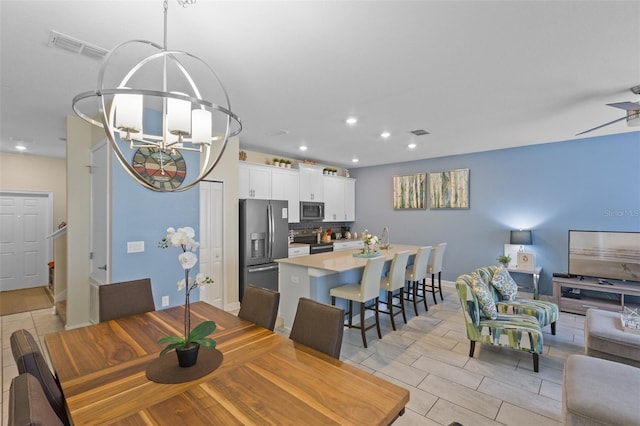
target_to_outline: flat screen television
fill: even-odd
[[[640,232],[589,231],[577,230],[569,230],[568,269],[569,274],[582,277],[592,277],[606,279],[640,282]]]

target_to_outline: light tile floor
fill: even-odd
[[[421,307],[419,317],[412,316],[413,308],[407,304],[408,324],[404,324],[400,316],[396,317],[398,330],[392,331],[388,315],[381,315],[383,339],[378,339],[374,329],[367,331],[369,349],[363,349],[359,329],[345,329],[341,359],[409,390],[411,397],[405,414],[396,421],[395,425],[446,425],[456,421],[466,426],[487,425],[560,425],[562,373],[565,360],[571,353],[584,353],[583,316],[561,313],[556,336],[552,336],[548,326],[544,331],[544,351],[540,358],[540,373],[533,373],[531,355],[520,351],[477,345],[474,358],[468,358],[469,343],[466,335],[459,300],[451,283],[443,283],[445,300],[434,306],[429,294],[429,312]],[[0,317],[2,336],[2,426],[7,424],[7,406],[9,385],[17,370],[10,351],[9,336],[15,329],[26,328],[39,337],[41,347],[45,349],[43,337],[48,333],[64,329],[62,324],[50,309],[30,312]],[[276,332],[287,336],[287,331],[280,328]]]

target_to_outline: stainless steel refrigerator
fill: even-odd
[[[240,266],[240,281],[239,296],[242,301],[245,286],[249,284],[278,291],[278,264],[273,260],[288,257],[288,202],[279,200],[266,200],[242,199],[239,206],[240,224],[240,242],[239,246]]]

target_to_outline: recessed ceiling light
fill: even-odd
[[[305,151],[309,148],[305,145],[301,145],[299,148],[299,150],[304,151]]]
[[[349,125],[353,125],[357,123],[358,119],[355,117],[350,117],[346,119],[346,123]]]
[[[27,147],[20,145],[16,145],[15,148],[16,149],[20,151],[23,151],[27,149]]]
[[[409,149],[413,149],[416,148],[417,145],[414,143],[410,143],[408,146]]]
[[[381,133],[380,136],[385,139],[390,137],[391,133],[387,131],[385,131]]]
[[[355,163],[359,162],[359,159],[354,157],[352,160],[353,163]]]

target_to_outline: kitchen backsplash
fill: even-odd
[[[351,227],[354,222],[313,222],[309,221],[311,222],[291,223],[289,225],[289,230],[300,230],[321,228],[325,230],[329,228],[340,230],[340,228],[345,227]]]

